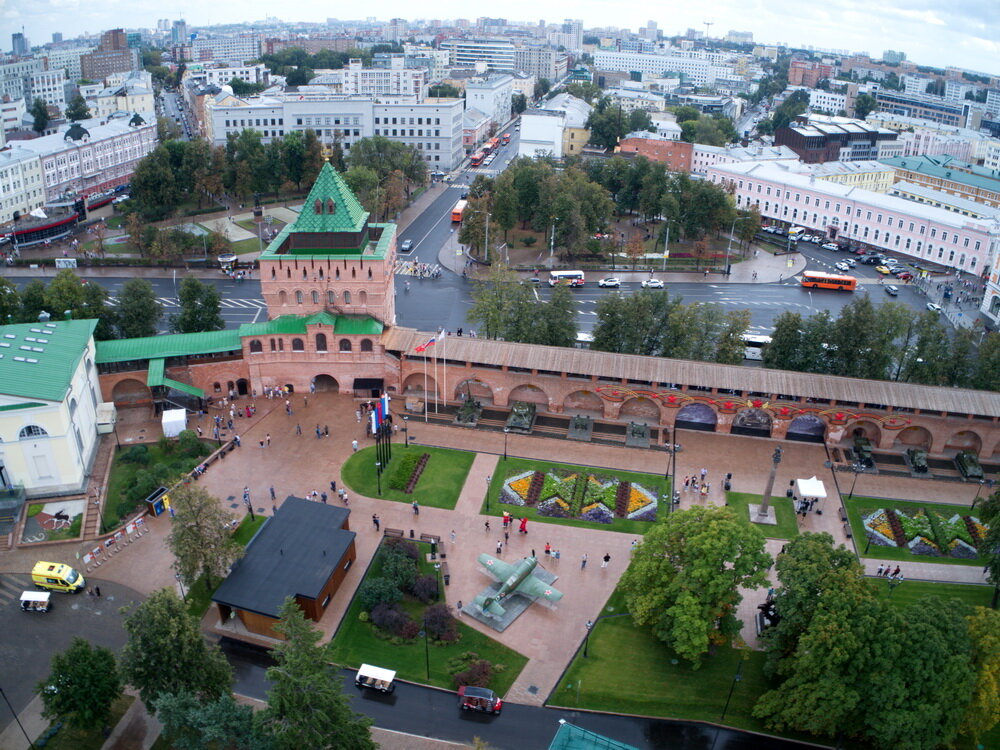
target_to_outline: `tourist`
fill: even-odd
[[[581,563],[581,570],[585,569],[587,565],[588,557],[587,553],[582,554]]]
[[[378,514],[372,514],[372,522],[377,533],[380,529],[380,520]]]
[[[411,505],[413,512],[414,516],[419,515],[419,506],[417,500],[414,500]]]
[[[521,521],[520,519],[519,533],[527,534],[527,527],[528,521],[527,517],[522,517]]]
[[[602,564],[601,567],[603,568],[607,568],[609,564],[611,557],[609,553],[607,553],[603,556],[602,560]]]
[[[544,547],[544,551],[545,555],[550,556],[551,554],[551,544],[548,542],[546,542]]]
[[[502,554],[503,548],[503,543],[499,540],[497,541],[496,550],[496,554],[498,555]]]

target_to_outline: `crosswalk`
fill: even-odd
[[[20,600],[21,593],[27,590],[35,590],[35,587],[31,580],[30,574],[4,574],[0,579],[0,607],[5,607]]]
[[[220,299],[220,307],[227,309],[248,309],[257,310],[266,308],[266,302],[262,299],[257,299],[249,298],[243,299],[238,298],[234,299]],[[165,307],[181,307],[178,298],[170,297],[161,297],[156,299]]]

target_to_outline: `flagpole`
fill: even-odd
[[[446,407],[447,399],[447,357],[446,344],[448,337],[447,330],[444,334],[443,345],[444,349],[442,354],[443,358],[442,369],[442,379],[443,383],[441,391],[444,404]]]
[[[428,395],[427,362],[426,352],[423,357],[424,377],[424,404],[425,422],[429,421],[428,420],[428,406],[426,402]]]
[[[440,387],[438,372],[438,359],[437,355],[438,347],[435,347],[434,352],[434,369],[435,391],[435,413],[438,414],[438,403]]]

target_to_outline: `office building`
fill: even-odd
[[[955,127],[964,127],[978,129],[982,121],[982,106],[969,101],[958,102],[931,95],[893,91],[882,88],[874,94],[879,111],[931,121]]]
[[[539,107],[528,110],[521,114],[518,156],[537,157],[550,156],[557,158],[572,155],[579,155],[589,141],[590,133],[586,126],[592,107],[583,100],[562,92]]]
[[[45,204],[44,181],[40,159],[36,153],[22,148],[16,143],[4,148],[0,148],[0,225],[12,221],[15,213],[25,215]]]
[[[904,181],[932,188],[995,208],[1000,207],[1000,172],[969,164],[947,156],[920,156],[916,157],[900,157],[882,160],[896,170],[898,181]]]
[[[81,56],[94,51],[94,47],[73,47],[71,48],[63,48],[49,49],[39,55],[47,59],[47,70],[65,70],[67,81],[74,83],[83,78],[81,63]]]
[[[442,41],[439,45],[439,49],[448,51],[451,56],[450,65],[457,67],[474,67],[481,62],[488,70],[510,72],[516,69],[515,61],[515,45],[512,41],[499,39],[468,39],[453,38]]]
[[[378,97],[387,96],[413,96],[418,103],[424,99],[428,82],[428,71],[424,68],[408,69],[404,67],[405,61],[404,56],[396,56],[390,59],[388,68],[364,68],[362,59],[351,59],[343,72],[343,94]]]
[[[513,76],[504,74],[494,74],[483,78],[477,78],[468,82],[465,87],[466,99],[466,106],[477,109],[487,115],[499,128],[510,120],[512,110]]]
[[[885,144],[896,141],[896,132],[877,128],[862,121],[843,117],[831,117],[819,115],[809,115],[807,120],[803,118],[775,132],[774,145],[786,145],[798,154],[801,160],[807,163],[816,163],[830,161],[858,161],[880,159],[888,156]],[[901,152],[901,146],[893,145],[891,154]]]
[[[562,80],[568,73],[569,56],[565,53],[548,46],[529,44],[520,44],[515,48],[514,63],[514,71],[525,73],[539,79],[546,79],[552,83]]]
[[[103,33],[97,49],[92,52],[81,55],[80,60],[82,77],[92,80],[102,80],[112,73],[136,70],[140,68],[140,62],[138,50],[129,48],[125,32],[121,29],[114,29]]]
[[[21,57],[27,57],[30,53],[30,44],[26,36],[20,32],[12,33],[12,52],[14,56]]]

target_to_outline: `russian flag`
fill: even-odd
[[[435,344],[437,340],[437,336],[432,336],[428,341],[421,345],[418,345],[414,350],[419,353],[424,351],[431,346]]]

